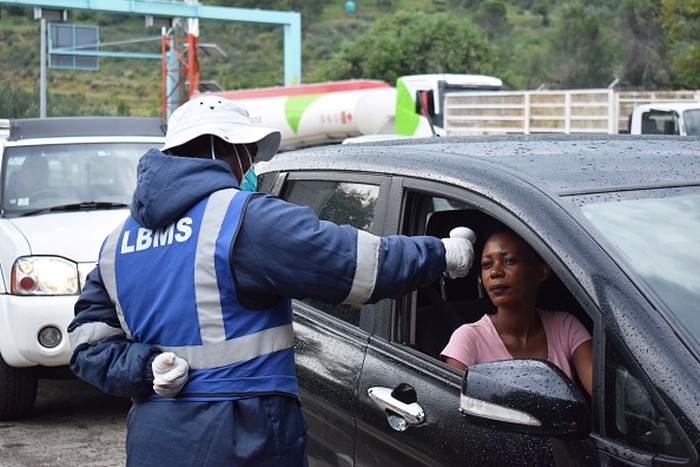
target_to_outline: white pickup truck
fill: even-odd
[[[138,159],[149,149],[163,146],[165,123],[157,118],[125,117],[68,117],[56,118],[9,120],[9,135],[0,139],[0,421],[31,416],[37,395],[38,379],[70,375],[67,366],[72,353],[66,329],[74,315],[74,305],[81,291],[86,274],[95,267],[102,241],[127,214],[135,184]]]
[[[630,117],[630,134],[651,134],[688,135],[700,135],[700,102],[667,102],[665,103],[658,103],[641,105],[635,108]]]

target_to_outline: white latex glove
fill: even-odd
[[[441,239],[446,248],[446,261],[447,267],[446,274],[453,279],[463,277],[467,275],[472,265],[474,257],[474,251],[473,244],[476,240],[476,236],[472,230],[465,227],[455,227],[450,233],[450,237]]]
[[[171,352],[163,352],[154,359],[152,363],[152,369],[154,377],[153,388],[155,392],[164,397],[173,397],[177,395],[187,382],[188,378],[189,365],[185,360],[177,356]]]

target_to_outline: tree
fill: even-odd
[[[549,13],[550,9],[550,5],[549,0],[534,0],[531,7],[532,12],[538,15],[542,18],[542,26],[548,27],[550,23]]]
[[[482,25],[486,32],[486,39],[490,41],[506,33],[510,28],[506,15],[506,8],[502,2],[497,0],[487,0],[479,6],[475,14],[475,19],[478,24]]]
[[[495,55],[490,47],[483,39],[484,32],[468,20],[446,13],[429,14],[421,12],[400,11],[392,15],[382,17],[366,31],[354,40],[343,43],[340,52],[333,55],[321,73],[323,80],[361,78],[378,79],[393,83],[402,75],[429,73],[491,73],[495,66]]]
[[[700,87],[700,0],[661,0],[660,19],[664,32],[665,37],[669,46],[673,60],[672,68],[674,84],[681,87],[694,88]]]
[[[618,45],[611,34],[607,34],[600,16],[596,16],[579,2],[574,2],[563,7],[559,21],[556,25],[552,43],[550,45],[550,54],[554,70],[552,79],[559,82],[563,88],[586,88],[606,86],[613,78],[615,74],[614,55]]]
[[[623,0],[619,6],[618,21],[618,31],[624,44],[625,51],[623,80],[628,84],[645,88],[664,87],[669,83],[669,75],[666,70],[670,67],[665,56],[664,40],[661,26],[658,20],[658,2],[654,0]]]

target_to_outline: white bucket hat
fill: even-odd
[[[232,144],[247,144],[256,143],[258,148],[255,161],[267,161],[278,151],[281,138],[281,131],[253,125],[246,109],[241,105],[221,96],[205,95],[189,100],[174,111],[168,121],[164,146],[160,149],[164,151],[182,145],[200,136],[209,134],[214,135]]]

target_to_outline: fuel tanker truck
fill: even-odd
[[[502,81],[497,78],[483,75],[463,74],[429,74],[399,77],[396,88],[382,80],[349,80],[281,87],[271,87],[210,93],[242,103],[246,107],[254,123],[264,126],[279,129],[282,137],[280,151],[315,145],[337,143],[354,138],[385,138],[403,136],[430,136],[434,131],[441,132],[440,123],[434,118],[440,114],[445,95],[452,92],[502,90]],[[425,117],[428,108],[432,119]]]

